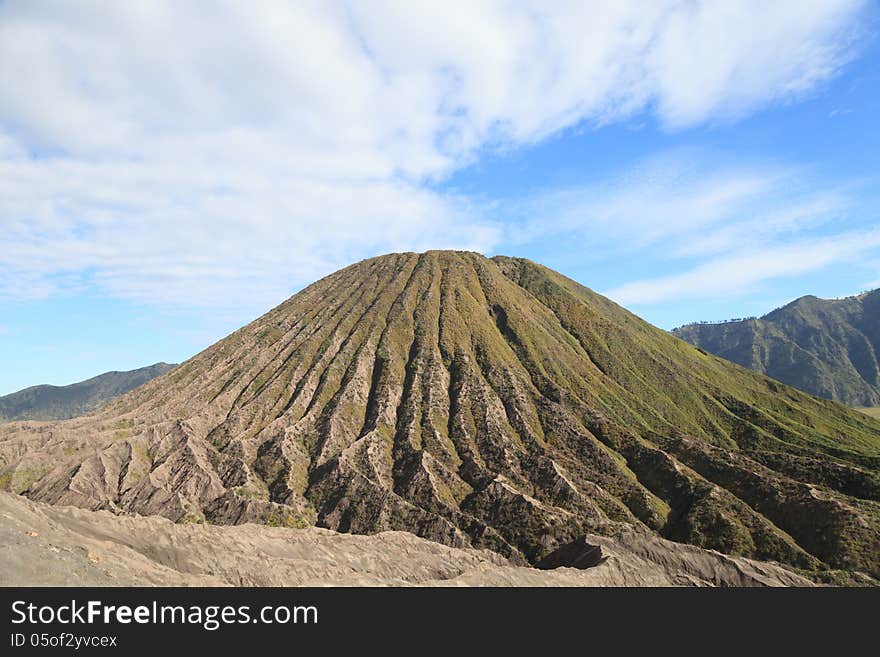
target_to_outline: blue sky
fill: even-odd
[[[590,3],[420,3],[419,12],[398,3],[262,3],[258,14],[249,3],[217,2],[210,14],[173,2],[65,3],[2,1],[0,12],[0,395],[37,383],[69,383],[108,370],[184,360],[319,277],[357,260],[392,251],[459,248],[529,257],[611,297],[663,329],[698,320],[760,315],[804,293],[834,298],[880,286],[880,129],[880,13],[876,4],[855,1]]]

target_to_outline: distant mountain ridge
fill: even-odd
[[[838,299],[823,299],[810,295],[802,297],[761,317],[721,323],[689,324],[673,330],[675,335],[707,351],[764,374],[817,396],[838,401],[853,406],[880,406],[880,366],[877,361],[880,350],[880,289],[859,295]]]
[[[57,420],[68,419],[90,413],[106,403],[173,369],[175,365],[162,362],[129,371],[111,371],[86,380],[65,386],[43,385],[34,386],[0,397],[0,421],[35,420]]]

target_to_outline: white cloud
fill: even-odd
[[[761,281],[775,278],[794,277],[838,263],[847,261],[880,247],[880,230],[849,232],[825,238],[806,240],[800,243],[734,253],[704,263],[684,273],[653,279],[628,283],[606,292],[610,297],[623,304],[655,303],[672,299],[703,297],[721,298],[742,293]]]
[[[594,269],[613,263],[614,279],[631,280],[603,292],[622,304],[649,304],[697,298],[729,299],[750,292],[757,283],[799,275],[838,263],[870,269],[870,258],[876,257],[880,236],[860,202],[857,184],[839,185],[822,178],[807,168],[751,161],[734,162],[711,153],[690,149],[657,154],[631,169],[609,175],[608,179],[585,186],[544,191],[503,208],[507,214],[522,218],[509,232],[512,243],[549,248],[564,243],[570,251],[588,255]]]
[[[464,200],[438,194],[426,184],[473,160],[483,149],[528,144],[581,122],[600,124],[648,112],[669,128],[734,118],[773,102],[798,96],[830,78],[852,53],[850,41],[863,1],[765,2],[462,3],[451,8],[449,3],[217,2],[208,10],[204,3],[140,2],[29,2],[0,3],[0,295],[44,295],[69,285],[95,285],[118,296],[152,303],[259,304],[277,300],[315,276],[357,258],[391,250],[455,247],[489,250],[501,240],[500,226]],[[760,190],[766,178],[746,176],[670,202],[669,216],[713,217],[708,209]],[[605,207],[608,221],[639,207]],[[643,238],[660,240],[663,230],[654,226]]]
[[[731,162],[694,149],[660,153],[622,173],[610,174],[606,180],[584,186],[544,191],[518,205],[514,214],[525,218],[517,230],[516,239],[522,242],[549,236],[576,239],[586,246],[601,246],[606,250],[625,254],[654,247],[670,257],[708,256],[765,242],[769,239],[802,232],[830,223],[845,211],[849,202],[847,190],[815,185],[809,171],[800,168],[756,162]]]
[[[873,278],[869,279],[860,286],[861,291],[865,291],[874,290],[880,288],[880,259],[872,259],[874,260],[869,260],[863,263],[865,268],[870,271]]]
[[[0,268],[13,273],[0,287],[0,293],[43,297],[50,280],[41,281],[40,273],[54,273],[54,283],[81,284],[76,278],[57,279],[60,273],[83,272],[90,282],[120,297],[158,304],[221,306],[231,300],[257,310],[282,299],[296,286],[370,253],[439,247],[481,249],[497,240],[497,226],[474,220],[464,201],[440,197],[406,182],[321,180],[295,176],[274,178],[240,168],[215,168],[209,175],[185,163],[169,163],[163,170],[138,163],[92,164],[67,160],[0,165],[0,215],[5,218],[1,228],[14,248],[0,250]],[[35,202],[33,192],[43,186],[53,190],[53,197]]]
[[[662,93],[658,95],[659,110],[671,125],[681,125],[720,115],[722,119],[736,117],[770,101],[810,91],[819,82],[828,78],[845,62],[847,53],[839,40],[828,40],[831,33],[845,39],[840,33],[841,19],[858,6],[855,2],[844,7],[834,3],[807,1],[799,2],[740,2],[684,3],[670,18],[654,47],[652,60]]]

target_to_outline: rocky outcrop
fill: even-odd
[[[812,583],[803,577],[777,565],[728,556],[714,551],[708,551],[694,546],[675,543],[635,530],[625,529],[614,533],[610,536],[588,535],[559,548],[538,563],[537,567],[544,570],[567,569],[591,570],[596,569],[600,571],[618,568],[621,575],[625,570],[622,565],[644,564],[644,571],[658,570],[674,585],[734,587],[775,586],[808,586]]]

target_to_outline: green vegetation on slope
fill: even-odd
[[[125,372],[108,372],[84,381],[65,386],[41,385],[31,387],[0,397],[0,421],[37,420],[58,420],[71,418],[87,414],[97,409],[102,405],[124,394],[165,373],[175,366],[164,363],[157,364]]]
[[[747,319],[714,324],[690,324],[674,330],[675,335],[710,352],[815,395],[855,406],[874,406],[880,404],[880,370],[877,363],[880,350],[880,289],[857,296],[834,300],[825,300],[812,296],[803,297],[758,319]]]

